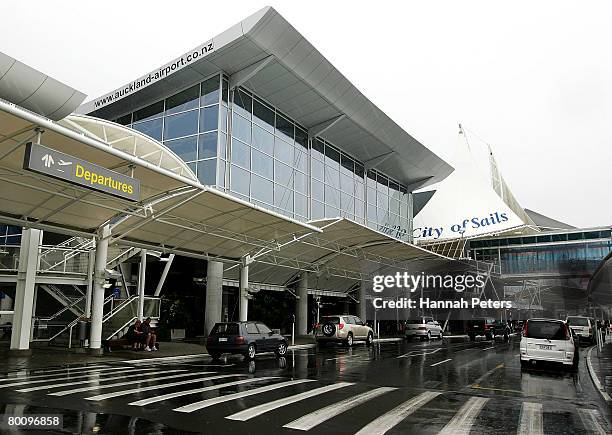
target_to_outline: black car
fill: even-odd
[[[286,355],[288,345],[286,339],[281,335],[275,333],[263,323],[254,321],[242,321],[238,322],[216,323],[207,339],[206,346],[210,355],[214,359],[219,359],[222,353],[241,354],[249,359],[253,359],[257,352],[274,352],[278,357]]]
[[[493,339],[497,336],[503,337],[504,341],[507,341],[511,332],[509,326],[505,323],[489,317],[485,317],[481,318],[475,318],[468,321],[467,326],[467,330],[466,332],[472,342],[477,335],[485,336],[487,340]]]

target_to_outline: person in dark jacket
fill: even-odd
[[[151,320],[149,316],[142,324],[142,330],[144,335],[145,351],[157,351],[156,340],[156,336],[155,329],[151,328],[150,323]]]
[[[143,334],[141,327],[141,321],[137,319],[134,324],[129,327],[126,336],[128,343],[132,346],[132,350],[136,350],[140,349],[142,344]]]

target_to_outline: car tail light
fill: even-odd
[[[523,336],[525,336],[526,338],[528,331],[528,322],[525,322],[523,329]]]
[[[207,339],[207,344],[212,344],[213,342],[213,338],[212,336],[208,336]]]
[[[339,323],[338,328],[340,330],[342,330],[344,328],[344,324],[343,323]]]
[[[589,328],[588,331],[589,334],[593,333],[592,332],[592,328]]]
[[[235,344],[245,344],[246,342],[245,337],[243,336],[237,336],[235,339]]]
[[[316,329],[320,327],[320,323],[316,323],[314,326],[314,329]]]
[[[571,335],[570,334],[568,326],[565,324],[564,323],[565,333],[565,339],[568,340],[569,340]]]
[[[484,327],[485,331],[486,330],[490,329],[490,325],[485,324]]]

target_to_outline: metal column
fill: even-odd
[[[367,320],[366,307],[366,286],[367,284],[362,280],[359,290],[359,299],[358,297],[359,302],[357,307],[358,317],[365,322]]]
[[[10,350],[16,352],[20,352],[27,353],[32,352],[29,347],[33,309],[35,281],[38,261],[38,249],[42,235],[42,231],[34,229],[25,229],[22,233],[20,249],[13,320]]]
[[[239,296],[239,321],[246,321],[248,318],[248,301],[249,275],[249,268],[248,264],[243,264],[240,269]]]
[[[140,255],[141,255],[141,259],[139,267],[138,284],[138,317],[142,322],[144,319],[144,298],[145,294],[146,272],[146,262],[147,250],[142,248]]]
[[[90,331],[90,349],[92,353],[101,353],[103,309],[104,299],[105,299],[104,290],[104,285],[106,281],[106,276],[105,278],[108,249],[108,245],[111,234],[110,225],[106,225],[98,231],[98,241],[96,245],[95,255],[94,274],[92,297],[91,330]]]
[[[297,336],[303,336],[308,334],[308,321],[307,323],[308,316],[308,273],[303,273],[298,281],[296,305],[296,316]]]
[[[206,300],[204,321],[205,325],[204,335],[208,335],[216,323],[221,321],[222,313],[222,292],[223,270],[223,263],[215,261],[208,261],[207,266],[206,293],[205,300]]]

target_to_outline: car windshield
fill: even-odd
[[[568,325],[575,326],[589,326],[588,319],[583,317],[568,317],[567,320]]]
[[[527,332],[526,337],[528,338],[556,340],[566,340],[565,328],[563,322],[543,321],[529,321],[527,325]]]
[[[219,323],[214,326],[214,327],[210,335],[238,335],[238,324],[234,323]]]
[[[339,317],[323,317],[322,322],[323,323],[331,323],[336,325],[340,323],[340,321]]]

